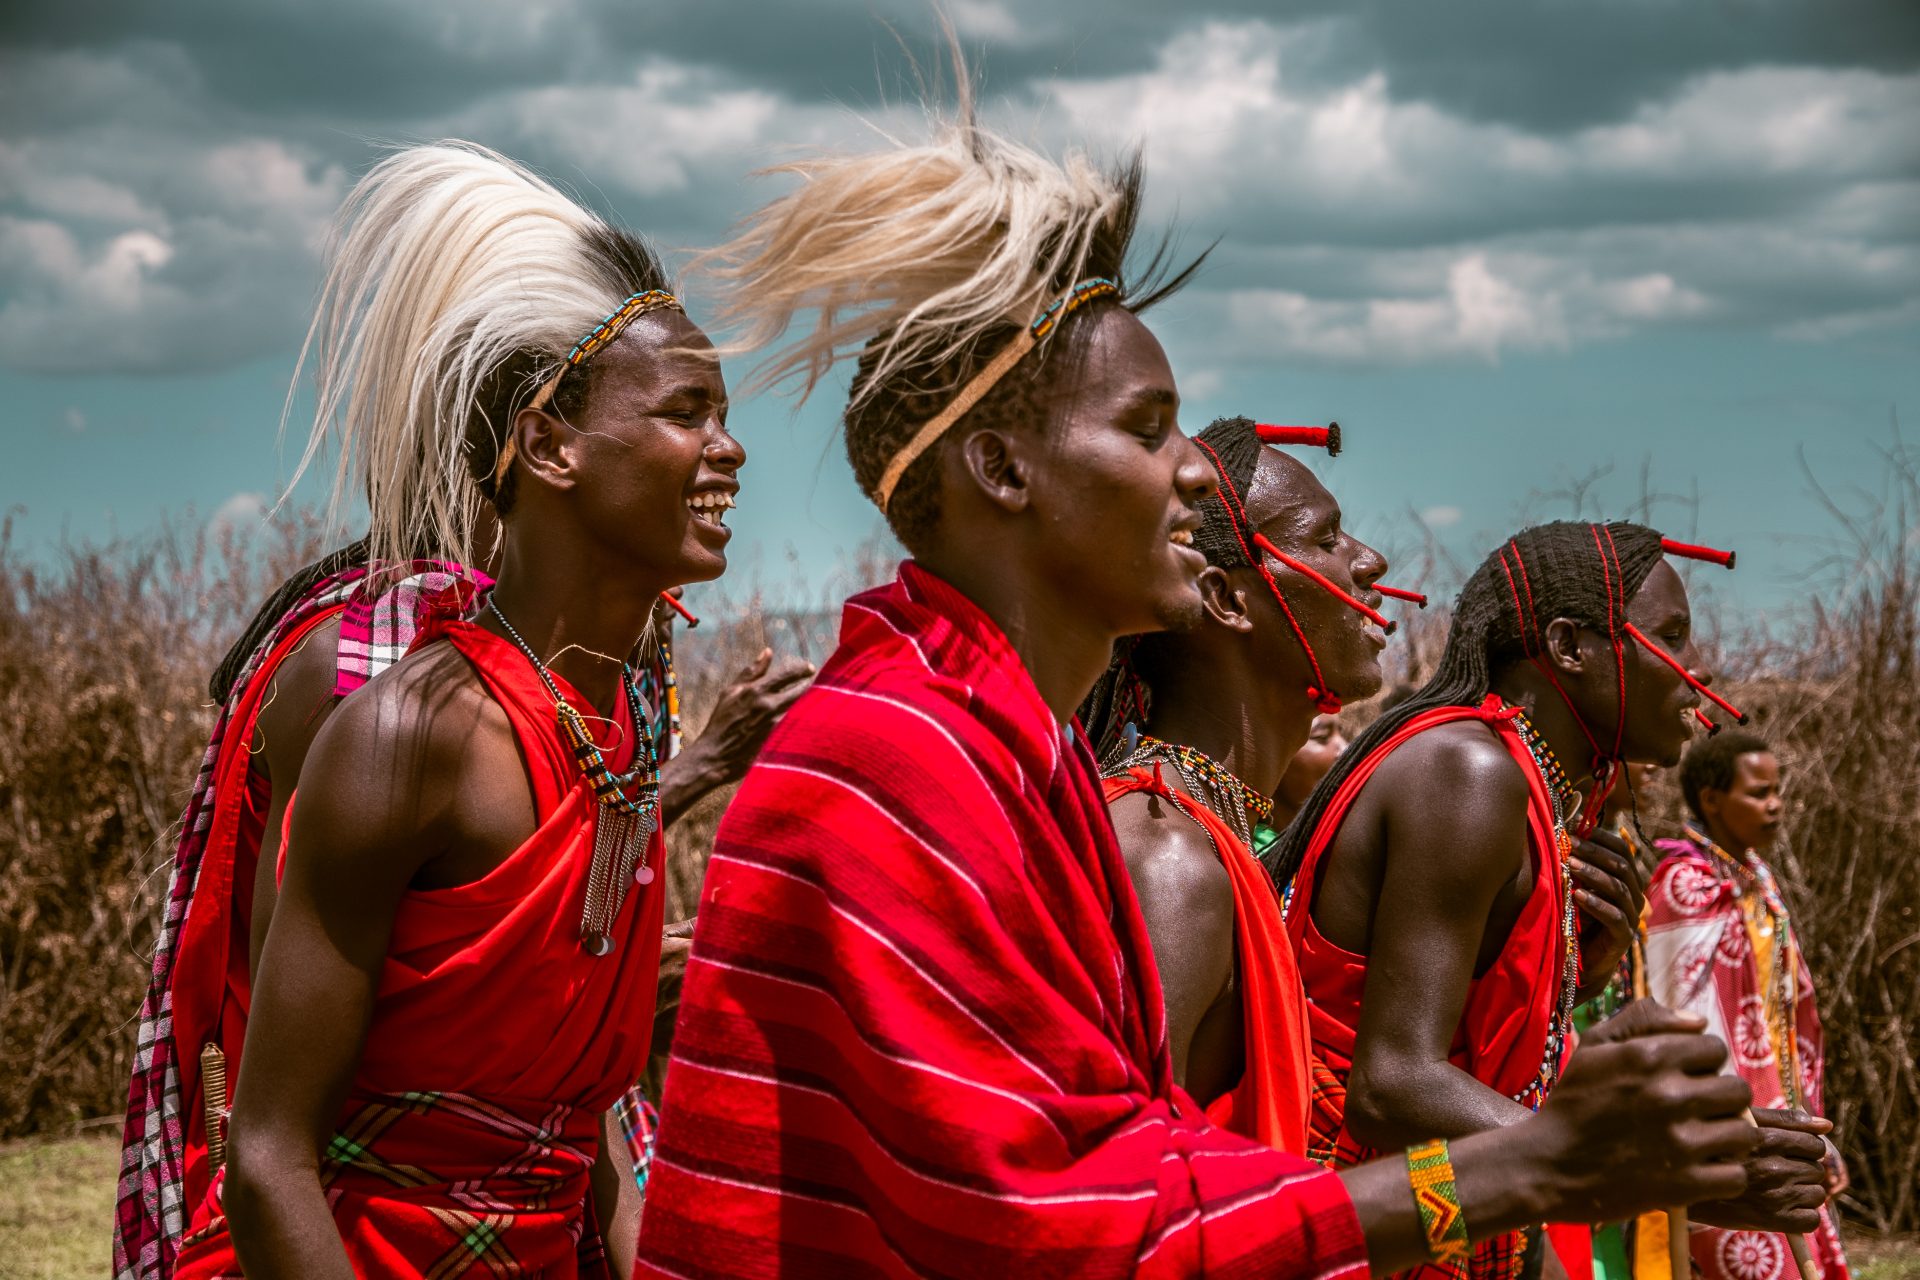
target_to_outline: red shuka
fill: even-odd
[[[524,844],[483,878],[462,886],[407,891],[399,907],[362,1057],[321,1171],[327,1197],[357,1274],[382,1277],[535,1274],[559,1278],[608,1274],[587,1191],[603,1115],[639,1074],[649,1045],[665,881],[630,886],[614,925],[615,951],[597,959],[580,946],[578,932],[598,806],[559,728],[550,696],[519,649],[470,623],[453,621],[434,629],[464,655],[506,713],[527,768],[539,826]],[[177,1274],[184,1280],[240,1275],[223,1217],[217,1216],[182,1249]],[[623,704],[613,725],[590,718],[616,772],[631,758],[635,732]],[[556,676],[564,696],[589,718],[598,713]],[[659,870],[665,852],[656,830],[648,863]]]
[[[1152,770],[1137,767],[1104,781],[1104,797],[1109,805],[1124,795],[1145,791],[1167,800],[1206,831],[1229,877],[1233,894],[1237,976],[1241,994],[1246,1064],[1239,1085],[1206,1106],[1207,1117],[1221,1128],[1295,1155],[1305,1155],[1309,1088],[1305,993],[1270,876],[1232,829],[1200,801],[1156,778]]]
[[[1368,966],[1367,957],[1341,949],[1320,934],[1312,919],[1313,899],[1321,878],[1321,864],[1351,806],[1381,763],[1409,739],[1438,725],[1469,719],[1486,724],[1521,768],[1528,784],[1527,831],[1534,869],[1533,889],[1494,965],[1472,980],[1450,1055],[1452,1064],[1506,1097],[1517,1097],[1538,1077],[1561,988],[1565,957],[1560,921],[1564,905],[1553,811],[1545,784],[1499,696],[1490,694],[1478,707],[1444,707],[1415,715],[1342,782],[1313,832],[1297,877],[1287,924],[1306,989],[1312,1038],[1313,1095],[1310,1119],[1310,1155],[1335,1167],[1346,1167],[1381,1155],[1352,1137],[1345,1127],[1346,1082],[1352,1067]],[[1428,1277],[1513,1275],[1524,1243],[1512,1233],[1479,1243],[1467,1272],[1426,1265],[1409,1274]]]
[[[1367,1264],[1358,1220],[1339,1180],[1322,1169],[1211,1126],[1173,1086],[1157,969],[1083,735],[1056,722],[1010,643],[986,615],[952,587],[909,562],[895,582],[848,602],[839,650],[774,734],[722,822],[698,917],[642,1228],[638,1274],[653,1276],[988,1277],[1230,1276],[1361,1277]]]

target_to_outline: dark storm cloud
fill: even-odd
[[[1506,346],[1569,345],[1663,323],[1738,325],[1815,338],[1906,319],[1920,282],[1919,6],[1900,0],[1547,3],[1407,0],[1277,5],[1218,0],[1200,12],[1151,0],[948,0],[992,119],[1057,145],[1086,138],[1108,155],[1145,139],[1156,206],[1205,240],[1227,238],[1210,274],[1210,315],[1267,324],[1284,354],[1341,361],[1493,358]],[[741,179],[792,146],[861,137],[856,114],[911,120],[924,73],[944,59],[922,0],[709,0],[669,5],[618,0],[336,0],[70,0],[0,8],[0,363],[57,372],[80,359],[58,333],[99,332],[85,367],[147,371],[234,363],[296,341],[327,216],[379,142],[467,136],[528,161],[671,247],[708,243],[767,189]]]

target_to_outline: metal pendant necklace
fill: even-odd
[[[622,664],[622,680],[636,743],[632,769],[614,775],[580,712],[563,698],[548,669],[502,613],[490,595],[487,606],[511,640],[529,660],[554,702],[559,725],[595,797],[595,835],[580,924],[579,942],[592,956],[605,956],[613,950],[612,924],[623,904],[629,882],[645,886],[656,876],[647,859],[650,839],[658,824],[658,766],[645,712],[631,667]]]

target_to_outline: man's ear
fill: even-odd
[[[1209,564],[1202,572],[1198,580],[1204,612],[1210,621],[1244,634],[1253,630],[1253,623],[1248,611],[1246,588],[1237,584],[1227,572],[1217,566]]]
[[[991,503],[1010,513],[1025,511],[1031,500],[1030,482],[1033,463],[1020,436],[994,429],[982,428],[970,432],[964,437],[958,450],[960,466],[967,480]]]
[[[511,429],[515,432],[518,460],[537,482],[554,489],[569,490],[577,485],[582,436],[555,413],[524,407],[516,415]]]
[[[1561,617],[1550,622],[1544,630],[1544,653],[1551,667],[1560,674],[1576,677],[1584,673],[1588,665],[1586,647],[1583,643],[1587,633],[1586,629],[1572,619]]]
[[[1727,792],[1712,788],[1702,788],[1698,793],[1698,800],[1702,821],[1711,824],[1719,819]]]

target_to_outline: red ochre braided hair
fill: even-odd
[[[1494,673],[1512,661],[1530,660],[1540,653],[1545,629],[1556,618],[1569,618],[1606,636],[1615,649],[1615,678],[1625,690],[1620,655],[1635,643],[1626,630],[1625,608],[1664,555],[1661,534],[1638,524],[1560,521],[1528,528],[1504,543],[1478,567],[1459,593],[1447,642],[1434,675],[1413,695],[1386,711],[1355,739],[1312,793],[1300,814],[1268,851],[1265,859],[1276,884],[1285,886],[1297,872],[1314,831],[1342,783],[1413,717],[1440,707],[1477,705],[1488,694]],[[1603,761],[1617,757],[1618,741],[1600,741],[1584,723],[1596,757]]]

